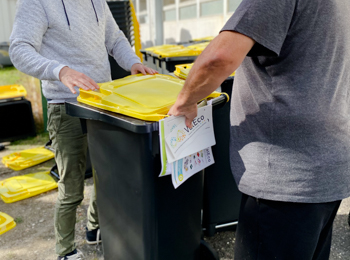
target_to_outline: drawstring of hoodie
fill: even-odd
[[[64,0],[61,0],[61,1],[63,5],[64,10],[67,22],[69,29],[70,30],[71,30],[70,23],[66,9],[64,2]],[[97,13],[94,5],[93,0],[91,0],[92,5],[95,13],[97,23],[99,26],[99,22]]]

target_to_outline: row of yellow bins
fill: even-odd
[[[181,64],[190,63],[194,61],[198,55],[200,55],[214,37],[206,37],[202,38],[195,39],[187,43],[177,44],[168,44],[150,47],[140,51],[143,55],[143,63],[147,66],[157,70],[160,74],[171,74],[175,69],[175,65]]]

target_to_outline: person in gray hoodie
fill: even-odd
[[[82,133],[79,119],[68,116],[63,105],[66,101],[75,101],[81,88],[85,90],[95,90],[99,88],[96,82],[100,83],[111,81],[111,74],[108,56],[112,55],[119,65],[133,74],[141,73],[146,74],[154,74],[158,72],[143,65],[132,49],[125,36],[116,23],[105,0],[45,1],[41,0],[19,0],[13,29],[10,39],[10,46],[9,53],[14,66],[21,71],[41,80],[43,93],[48,102],[48,129],[55,155],[60,177],[58,184],[58,196],[55,211],[56,252],[59,259],[83,259],[82,253],[75,248],[74,235],[76,219],[76,209],[83,199],[85,169],[87,145],[86,134]],[[97,210],[94,191],[93,191],[88,211],[87,238],[87,243],[98,243],[100,239]]]

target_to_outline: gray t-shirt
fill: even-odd
[[[255,40],[256,43],[237,71],[233,88],[231,104],[231,160],[232,170],[240,190],[244,193],[260,198],[283,201],[314,203],[339,200],[350,196],[350,90],[350,5],[348,0],[244,0],[222,30],[237,31]]]

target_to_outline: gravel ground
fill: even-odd
[[[31,198],[13,203],[7,204],[0,200],[0,211],[8,214],[16,219],[17,225],[16,227],[0,236],[0,260],[24,260],[35,259],[42,260],[57,259],[54,250],[54,244],[53,217],[54,207],[57,196],[57,189]],[[350,208],[350,199],[345,199],[341,205],[334,223],[334,230],[333,241],[330,260],[346,259],[350,259],[350,229],[347,223],[347,219]],[[84,229],[86,221],[86,211],[89,203],[89,199],[92,188],[92,178],[86,180],[85,187],[85,198],[79,207],[77,213],[76,236],[76,242],[79,248],[85,255],[87,260],[100,260],[104,259],[101,245],[97,246],[93,246],[87,245],[84,238],[85,234]],[[217,251],[221,260],[233,260],[235,235],[235,231],[225,231],[216,233],[213,237],[205,237],[205,240],[209,242]],[[20,171],[15,172],[0,163],[0,181],[10,177],[31,173],[50,170],[54,163],[53,159],[42,164]],[[21,150],[39,146],[37,145],[12,145],[0,152],[0,160],[4,156],[17,150]]]

